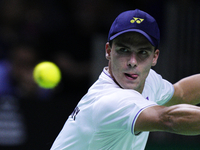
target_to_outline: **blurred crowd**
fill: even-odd
[[[100,0],[96,1],[88,0],[59,1],[49,0],[37,0],[33,1],[21,0],[0,0],[0,149],[12,149],[19,150],[28,149],[30,150],[49,149],[64,123],[82,96],[86,93],[88,89],[94,81],[91,77],[93,70],[91,69],[97,59],[93,58],[93,52],[92,45],[93,40],[96,35],[103,35],[106,37],[112,22],[119,13],[126,10],[138,8],[147,12],[156,18],[162,32],[164,29],[164,7],[165,1],[155,0],[138,0],[134,1],[126,0],[122,1],[106,0]],[[33,69],[36,64],[45,60],[54,62],[60,67],[62,74],[62,79],[60,84],[54,89],[50,90],[39,88],[34,81],[32,75]],[[188,1],[184,0],[185,4]],[[104,50],[104,47],[99,48]]]

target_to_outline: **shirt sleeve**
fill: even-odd
[[[149,76],[148,76],[146,81],[149,86],[151,86],[153,94],[154,92],[155,94],[155,100],[154,100],[158,105],[162,105],[169,101],[172,97],[174,93],[174,89],[173,84],[166,80],[162,78],[162,76],[158,74],[153,70],[151,68],[150,74],[149,72]]]
[[[107,96],[103,97],[94,105],[95,109],[93,116],[94,122],[96,123],[97,129],[95,129],[100,131],[113,130],[123,130],[121,129],[127,130],[133,134],[134,134],[134,126],[137,119],[140,113],[145,109],[152,106],[157,105],[154,101],[149,101],[143,98],[142,95],[135,91],[122,89],[122,90],[114,92],[114,93]]]

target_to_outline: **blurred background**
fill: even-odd
[[[98,77],[102,70],[107,64],[105,57],[105,44],[110,27],[116,16],[123,11],[138,8],[147,12],[153,16],[157,21],[161,31],[160,55],[157,66],[153,68],[166,79],[173,83],[184,77],[200,72],[200,16],[200,2],[196,0],[125,0],[121,1],[117,0],[100,0],[96,1],[90,0],[57,1],[53,0],[0,0],[0,149],[5,150],[44,150],[49,149],[69,116],[81,98],[92,84]],[[151,133],[147,145],[146,150],[196,150],[200,148],[199,140],[200,136],[194,136],[190,137],[161,132]],[[62,74],[62,81],[54,90],[47,90],[39,88],[34,82],[32,76],[32,72],[35,65],[40,62],[46,60],[55,62],[60,67]]]

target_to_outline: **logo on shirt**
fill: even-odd
[[[78,113],[79,113],[80,109],[77,107],[76,107],[70,116],[71,116],[72,119],[75,120]]]

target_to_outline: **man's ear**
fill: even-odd
[[[155,66],[157,64],[158,56],[159,58],[159,53],[160,53],[158,49],[156,50],[155,50],[153,59],[152,64],[152,66]]]
[[[106,59],[109,60],[110,60],[111,56],[110,58],[111,52],[111,48],[109,42],[107,42],[105,46],[106,54]]]

